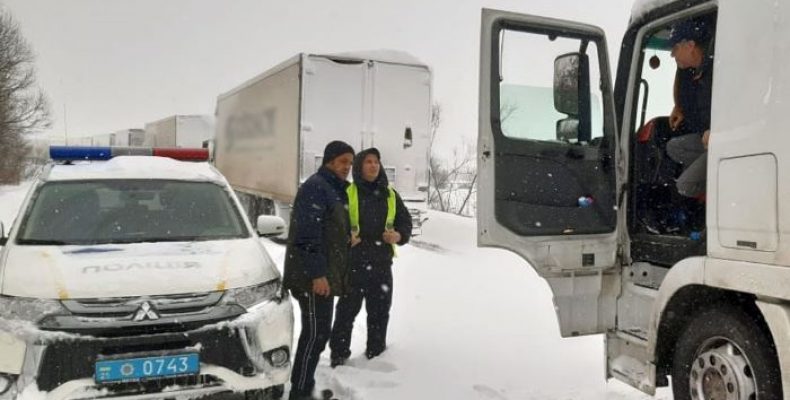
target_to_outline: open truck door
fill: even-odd
[[[599,333],[615,327],[616,298],[620,290],[620,276],[618,206],[618,147],[611,79],[604,34],[601,29],[585,24],[484,9],[482,15],[478,156],[479,180],[478,203],[478,245],[508,249],[522,256],[551,286],[563,337]]]

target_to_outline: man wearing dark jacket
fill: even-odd
[[[400,196],[390,187],[384,170],[380,164],[380,153],[376,148],[370,148],[359,153],[354,161],[353,172],[354,183],[348,188],[349,206],[352,237],[350,255],[350,291],[342,295],[338,301],[330,344],[332,367],[341,366],[350,355],[350,343],[354,320],[361,308],[363,299],[366,305],[368,333],[365,356],[369,359],[378,356],[386,349],[386,337],[393,290],[392,263],[396,245],[406,244],[410,237],[412,228],[411,217]]]
[[[350,245],[350,230],[346,188],[349,184],[346,180],[353,161],[354,151],[348,144],[340,141],[332,141],[325,148],[322,167],[302,184],[294,200],[284,270],[284,285],[299,303],[302,329],[299,338],[291,378],[292,388],[289,396],[291,400],[313,399],[312,393],[315,385],[314,376],[320,354],[324,349],[331,332],[334,296],[339,296],[347,291],[348,250]]]

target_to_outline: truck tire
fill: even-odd
[[[782,398],[782,386],[778,362],[774,346],[768,334],[761,329],[759,322],[741,309],[733,307],[725,307],[705,310],[695,316],[687,326],[676,344],[671,375],[672,379],[673,396],[674,400],[778,400]]]

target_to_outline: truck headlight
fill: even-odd
[[[279,279],[275,279],[259,285],[245,287],[232,289],[227,290],[223,299],[225,302],[238,304],[248,309],[258,304],[268,301],[281,299],[281,283]]]
[[[58,300],[5,296],[0,295],[0,318],[8,321],[17,320],[36,323],[43,319],[44,317],[55,314],[68,314],[68,312]]]

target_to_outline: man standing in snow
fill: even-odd
[[[292,386],[289,399],[294,400],[313,399],[314,377],[320,354],[324,349],[331,333],[334,300],[332,296],[340,296],[347,291],[348,250],[350,243],[350,234],[346,178],[351,168],[354,156],[352,147],[341,141],[332,141],[324,149],[323,166],[301,185],[294,201],[284,268],[284,285],[299,303],[302,329],[300,333],[291,376]]]
[[[368,333],[365,355],[369,359],[378,356],[386,349],[386,337],[392,298],[393,279],[392,272],[392,263],[396,245],[402,245],[408,242],[412,229],[411,216],[396,191],[390,187],[385,172],[381,167],[379,151],[374,147],[359,153],[354,161],[353,172],[354,183],[348,187],[349,209],[352,237],[352,247],[350,251],[350,291],[342,295],[338,301],[330,344],[332,368],[343,364],[350,356],[350,344],[354,320],[361,308],[363,299],[366,305]]]

